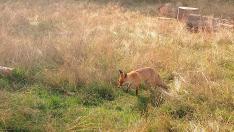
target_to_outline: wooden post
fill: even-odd
[[[188,7],[178,7],[177,16],[177,20],[186,22],[188,18],[189,15],[192,14],[198,14],[199,12],[198,13],[199,9],[198,8]]]

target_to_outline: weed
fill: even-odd
[[[83,96],[82,101],[84,105],[95,105],[95,106],[99,104],[103,103],[103,100],[113,101],[116,95],[115,94],[112,88],[108,85],[93,83],[95,84],[88,85],[87,87],[83,88],[82,87]]]

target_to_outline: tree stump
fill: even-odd
[[[178,7],[177,16],[177,20],[186,22],[187,20],[189,15],[192,14],[198,14],[199,13],[199,9],[198,8],[188,7]]]
[[[12,72],[13,68],[6,67],[0,66],[0,74],[5,76],[9,76]]]
[[[187,21],[186,22],[187,29],[192,32],[198,32],[199,30],[207,32],[210,32],[217,31],[217,30],[219,26],[219,24],[218,19],[212,17],[197,15],[199,14],[190,14],[188,17]]]
[[[194,14],[190,14],[188,17],[186,24],[188,30],[192,32],[198,32],[200,26],[201,16],[201,15]]]

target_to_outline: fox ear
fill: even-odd
[[[125,79],[127,77],[127,73],[125,73],[124,75]]]
[[[118,73],[123,74],[123,71],[121,70],[118,71],[120,72]]]

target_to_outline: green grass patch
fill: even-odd
[[[95,84],[91,84],[87,86],[81,88],[82,98],[82,103],[87,106],[96,106],[103,103],[104,100],[111,101],[113,101],[115,99],[116,95],[114,91],[114,90],[111,85],[106,84],[102,84],[94,83]]]

